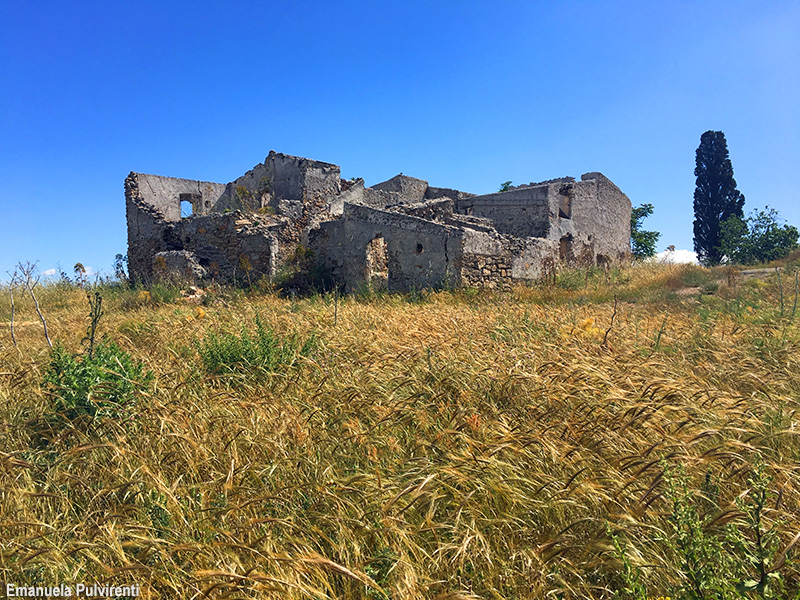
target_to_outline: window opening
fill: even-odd
[[[195,208],[200,208],[202,213],[202,197],[200,194],[188,193],[179,194],[180,210],[181,218],[185,218],[190,217],[194,214]]]
[[[559,191],[560,195],[559,208],[559,217],[562,218],[571,219],[572,186],[563,186]]]

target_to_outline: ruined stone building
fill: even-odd
[[[426,287],[465,286],[504,287],[514,282],[535,280],[562,264],[604,264],[626,259],[629,255],[631,203],[625,194],[601,173],[585,173],[578,182],[570,177],[523,185],[489,195],[475,195],[451,189],[430,187],[426,181],[402,175],[368,188],[361,179],[343,180],[337,165],[271,152],[264,162],[228,184],[172,178],[131,172],[125,181],[129,269],[132,279],[147,282],[171,272],[196,280],[209,279],[236,281],[274,278],[300,245],[311,250],[315,259],[324,264],[337,283],[349,291],[364,286],[404,291]]]

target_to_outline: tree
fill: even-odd
[[[721,223],[734,216],[743,218],[744,195],[737,189],[724,133],[720,131],[707,131],[702,134],[700,144],[696,152],[696,188],[694,194],[694,248],[701,263],[705,265],[716,265],[724,257],[720,247],[721,239]]]
[[[633,257],[637,259],[642,259],[654,256],[656,249],[656,244],[661,234],[655,231],[645,231],[641,229],[642,223],[644,219],[653,213],[654,209],[653,204],[644,204],[631,210],[631,246]]]
[[[720,247],[723,254],[730,263],[750,264],[770,261],[780,259],[797,247],[800,234],[796,227],[785,224],[781,225],[778,211],[767,206],[764,210],[754,211],[745,220],[735,215],[724,221],[721,226],[721,238]]]

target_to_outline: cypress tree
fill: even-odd
[[[738,191],[735,180],[724,133],[720,131],[707,131],[702,134],[700,144],[696,152],[696,188],[694,194],[694,248],[701,263],[705,265],[714,265],[719,263],[722,258],[721,241],[721,223],[733,216],[743,217],[744,195]]]

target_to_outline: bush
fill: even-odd
[[[752,264],[768,262],[783,258],[793,250],[797,248],[799,234],[796,227],[785,224],[781,225],[779,213],[768,206],[764,210],[753,211],[746,220],[734,215],[721,224],[721,252],[730,262],[740,264]]]
[[[50,360],[44,375],[44,387],[51,397],[51,410],[56,419],[65,419],[69,421],[105,416],[118,417],[135,402],[136,394],[152,380],[153,376],[144,366],[112,342],[101,341],[96,344],[91,355],[76,355],[68,352],[58,342],[51,351]]]
[[[291,366],[299,356],[307,356],[314,347],[315,341],[313,335],[301,343],[296,334],[281,338],[263,323],[258,315],[254,320],[254,329],[252,333],[243,326],[239,335],[228,333],[218,334],[211,330],[196,347],[206,373],[216,375],[249,373],[262,374],[274,372],[283,367]]]
[[[677,560],[675,567],[676,585],[671,591],[673,597],[683,599],[784,598],[784,574],[792,562],[791,543],[781,552],[778,524],[772,517],[768,505],[777,496],[771,489],[773,481],[761,456],[757,454],[751,466],[747,492],[739,495],[736,501],[737,512],[718,505],[719,488],[711,470],[707,471],[700,494],[690,488],[688,475],[681,464],[676,468],[661,460],[666,489],[664,494],[670,508],[668,535],[662,539],[672,550]],[[617,558],[622,562],[621,578],[625,584],[614,598],[648,598],[642,569],[632,564],[627,552],[616,535],[609,532]]]

